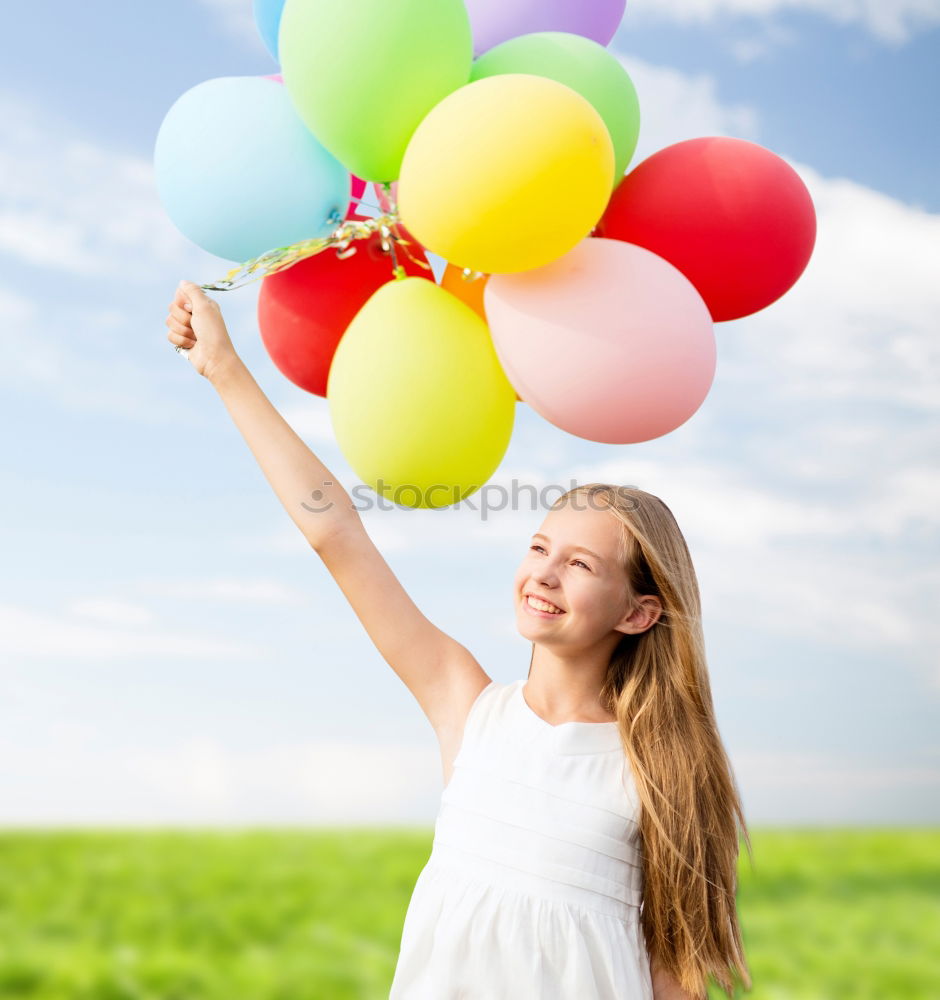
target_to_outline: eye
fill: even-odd
[[[581,560],[577,559],[572,562],[577,565],[580,565],[589,571],[592,569],[585,563]],[[529,550],[536,550],[544,552],[543,547],[537,544],[529,545]]]

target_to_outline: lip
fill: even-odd
[[[546,600],[534,594],[524,594],[522,602],[525,610],[530,614],[537,617],[546,618],[556,618],[562,615],[550,612],[546,612],[533,608],[528,602],[528,597],[531,596],[541,600]],[[562,614],[567,613],[560,609]]]

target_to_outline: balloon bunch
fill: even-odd
[[[254,0],[256,24],[283,75],[211,79],[182,94],[163,120],[154,150],[157,184],[165,209],[181,231],[203,248],[241,264],[209,289],[227,289],[261,277],[258,313],[262,341],[279,370],[302,389],[327,398],[337,443],[363,482],[406,507],[442,507],[465,498],[487,482],[506,453],[519,400],[573,436],[615,445],[646,441],[674,431],[699,409],[711,387],[717,365],[714,323],[747,316],[774,302],[796,282],[808,263],[817,233],[814,207],[804,183],[783,160],[758,144],[712,136],[668,145],[626,173],[636,147],[641,117],[635,87],[620,61],[606,48],[621,21],[626,0],[343,0]],[[379,200],[374,217],[359,213],[368,181]],[[439,285],[435,282],[427,251],[447,262]]]

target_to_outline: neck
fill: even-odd
[[[604,682],[610,657],[609,653],[601,659],[596,652],[572,655],[560,654],[548,648],[534,644],[529,673],[525,688],[526,701],[532,709],[552,724],[569,721],[598,722],[615,721],[615,717],[604,709],[600,701],[600,692]]]

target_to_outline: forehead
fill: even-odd
[[[600,501],[592,501],[578,496],[576,500],[548,513],[537,531],[549,537],[553,545],[569,547],[584,546],[613,562],[620,558],[622,539],[622,526],[614,514],[600,506]]]

